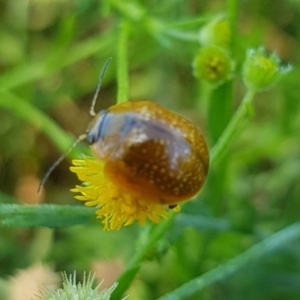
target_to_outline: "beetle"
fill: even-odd
[[[80,141],[87,139],[95,156],[105,163],[104,170],[105,175],[114,183],[127,190],[131,193],[146,200],[167,205],[172,208],[178,203],[190,199],[200,192],[207,176],[209,164],[209,155],[206,142],[201,132],[192,122],[180,115],[152,101],[146,100],[125,102],[114,105],[107,109],[99,112],[96,116],[94,108],[100,89],[103,77],[111,57],[103,67],[95,94],[91,105],[90,114],[94,117],[85,134],[80,135],[70,148],[50,167],[40,183],[39,190],[56,167]]]
[[[140,197],[147,198],[152,201],[165,204],[173,204],[190,199],[198,193],[204,184],[208,172],[209,158],[208,149],[204,138],[199,129],[191,122],[182,116],[152,101],[146,100],[130,101],[114,105],[106,110],[102,111],[95,117],[90,126],[87,135],[87,139],[91,146],[94,155],[105,163],[104,173],[110,180]]]

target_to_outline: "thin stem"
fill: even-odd
[[[141,262],[143,261],[150,249],[154,247],[157,241],[165,234],[172,224],[175,217],[177,213],[172,213],[170,217],[158,225],[152,223],[149,227],[150,234],[149,232],[147,236],[147,240],[142,243],[141,244],[137,242],[137,251],[128,264],[125,270],[117,280],[118,284],[117,288],[114,291],[112,295],[111,300],[116,300],[121,298],[123,294],[128,288],[133,280],[135,276],[139,271]],[[145,237],[144,233],[142,238]]]
[[[5,225],[11,227],[21,227],[25,228],[34,227],[46,227],[55,228],[64,227],[79,224],[83,224],[94,218],[94,208],[88,208],[84,206],[72,205],[56,205],[52,204],[46,205],[29,205],[7,204],[0,204],[0,225]],[[3,194],[0,193],[0,200],[3,200]]]
[[[128,65],[128,33],[129,25],[127,21],[128,20],[123,20],[123,21],[120,26],[121,26],[120,31],[118,42],[117,53],[117,76],[118,88],[117,103],[121,103],[127,101],[128,101],[129,93],[129,88]]]
[[[231,36],[231,49],[234,54],[235,52],[235,39],[237,35],[236,33],[237,29],[237,25],[238,9],[238,0],[227,0],[227,13],[229,21]]]
[[[45,261],[52,247],[53,242],[54,230],[51,228],[37,227],[34,233],[34,237],[31,243],[29,251],[29,259],[32,264],[35,263],[40,263]]]
[[[206,287],[216,282],[226,278],[250,264],[259,260],[263,256],[277,248],[283,245],[289,244],[292,241],[300,237],[300,223],[296,223],[272,235],[251,247],[250,249],[232,259],[228,262],[213,269],[200,276],[195,278],[187,283],[176,289],[171,293],[158,298],[157,300],[176,300],[185,299]]]
[[[212,163],[221,158],[223,154],[228,148],[233,141],[237,134],[240,130],[248,115],[249,109],[254,96],[255,92],[251,90],[248,90],[238,109],[235,113],[231,120],[218,140],[211,151],[210,158],[211,163]]]

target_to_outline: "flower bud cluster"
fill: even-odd
[[[199,35],[199,41],[202,45],[195,58],[193,64],[194,76],[199,79],[205,81],[214,87],[218,86],[231,78],[235,64],[230,54],[231,33],[229,23],[225,16],[218,16],[201,29]],[[246,58],[243,64],[242,71],[242,78],[247,88],[257,92],[265,89],[277,82],[280,77],[291,70],[290,66],[284,67],[280,66],[280,60],[277,55],[273,54],[268,56],[262,47],[255,50],[251,49],[247,51]]]
[[[230,78],[234,65],[229,55],[228,50],[231,37],[229,25],[227,19],[223,16],[218,16],[201,29],[199,33],[199,41],[202,46],[199,51],[194,60],[193,67],[195,77],[208,83],[215,87],[221,84]]]

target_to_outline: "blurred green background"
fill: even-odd
[[[295,68],[271,89],[257,94],[254,101],[254,117],[242,131],[225,156],[211,167],[205,187],[198,197],[184,206],[167,233],[148,254],[129,290],[130,299],[154,299],[178,287],[192,279],[227,262],[271,234],[298,221],[300,214],[300,108],[299,77],[300,0],[246,0],[242,1],[150,0],[123,1],[119,0],[0,0],[0,204],[77,204],[69,190],[79,181],[69,170],[70,159],[63,161],[51,175],[40,195],[36,192],[40,179],[51,165],[79,134],[85,131],[90,120],[89,109],[101,68],[108,57],[112,56],[113,60],[106,73],[96,109],[106,108],[115,103],[117,95],[117,70],[120,24],[125,20],[130,25],[128,55],[130,100],[150,99],[184,115],[200,127],[212,148],[246,92],[240,74],[241,66],[247,49],[263,45],[268,51],[277,53],[285,63],[291,63]],[[109,284],[116,279],[123,267],[139,245],[134,242],[147,232],[147,227],[142,229],[136,224],[117,232],[103,232],[100,220],[94,220],[92,213],[87,223],[53,229],[0,226],[0,300],[9,284],[9,278],[20,269],[26,269],[38,261],[50,265],[56,272],[77,270],[79,279],[84,270],[91,270]],[[185,299],[271,299],[300,299],[300,239],[296,238],[272,250],[268,254]],[[216,89],[193,77],[192,63],[199,48],[198,31],[208,22],[221,13],[231,16],[232,34],[231,55],[235,70],[230,80]],[[72,156],[78,155],[85,146],[79,146]]]

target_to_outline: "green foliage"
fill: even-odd
[[[74,1],[70,0],[42,1],[20,1],[21,5],[13,5],[14,1],[5,0],[0,3],[0,224],[0,298],[7,299],[8,277],[36,262],[42,262],[54,266],[57,271],[77,272],[79,279],[87,268],[95,271],[94,264],[121,260],[122,271],[114,273],[107,265],[101,274],[105,282],[111,275],[118,284],[110,299],[117,300],[128,294],[130,299],[217,299],[298,300],[300,296],[299,284],[300,264],[299,186],[300,168],[299,147],[300,143],[299,60],[300,14],[298,1],[255,1],[133,0]],[[101,68],[109,57],[113,58],[107,70],[96,107],[96,111],[129,99],[151,99],[184,115],[200,127],[209,143],[211,164],[205,187],[195,200],[185,203],[180,214],[174,214],[159,225],[148,224],[142,228],[137,225],[114,232],[102,232],[101,221],[94,219],[94,209],[79,206],[69,191],[77,182],[70,170],[68,159],[58,166],[47,181],[42,193],[37,194],[38,181],[60,154],[66,151],[76,136],[86,131],[90,118],[88,113]],[[226,76],[212,85],[203,80],[203,76],[193,77],[193,63],[202,49],[219,49],[229,61]],[[90,151],[84,144],[75,148],[68,157],[73,158]],[[294,66],[288,73],[279,58]],[[255,54],[264,63],[252,65]],[[261,46],[267,51],[248,52]],[[206,66],[208,53],[201,61]],[[45,233],[40,226],[52,228]],[[209,68],[216,72],[215,65],[209,64]],[[263,90],[272,83],[272,89]]]

